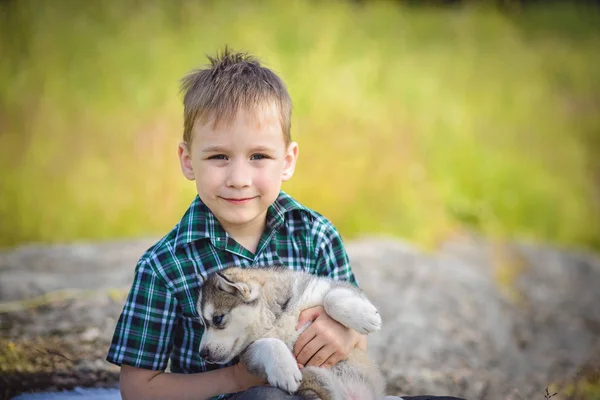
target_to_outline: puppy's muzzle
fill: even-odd
[[[204,348],[200,350],[200,357],[204,359],[205,361],[210,363],[214,363],[214,361],[211,357],[210,351],[208,348]]]

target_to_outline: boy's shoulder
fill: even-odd
[[[152,246],[146,250],[139,260],[138,265],[147,264],[155,264],[164,265],[175,260],[181,252],[179,250],[186,244],[201,238],[210,238],[211,234],[210,226],[214,225],[214,221],[209,221],[208,209],[200,200],[197,195],[183,215],[180,221],[175,225],[173,229],[160,239]]]
[[[271,226],[276,227],[280,224],[295,225],[293,226],[313,230],[328,230],[337,231],[333,223],[320,213],[304,205],[286,193],[281,190],[280,194],[269,211],[267,218],[267,226]]]

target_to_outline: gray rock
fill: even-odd
[[[99,243],[82,243],[66,245],[32,245],[19,247],[14,250],[0,252],[0,302],[25,299],[60,290],[73,289],[81,290],[86,289],[94,290],[112,288],[119,288],[128,286],[133,278],[133,270],[138,259],[145,250],[154,244],[155,240],[145,239],[133,241],[119,241]]]
[[[389,393],[453,395],[472,399],[495,398],[540,398],[549,384],[574,378],[583,365],[598,364],[600,353],[600,260],[593,255],[572,253],[528,245],[503,245],[504,251],[518,260],[512,292],[504,290],[496,277],[498,251],[490,244],[475,238],[462,238],[444,244],[436,254],[426,254],[396,240],[366,239],[352,243],[347,248],[361,286],[379,308],[385,323],[382,331],[373,335],[369,342],[372,355],[379,363],[387,379]]]
[[[447,394],[471,399],[504,398],[542,398],[548,384],[573,379],[583,366],[600,365],[600,259],[595,255],[582,252],[565,251],[531,244],[507,243],[500,245],[475,237],[459,237],[445,243],[434,253],[427,253],[399,240],[380,238],[366,238],[348,243],[347,248],[355,272],[363,289],[380,309],[384,323],[382,331],[372,335],[369,342],[371,353],[387,378],[389,394]],[[82,343],[109,342],[138,258],[152,243],[152,239],[94,244],[79,244],[56,246],[28,246],[0,253],[0,326],[2,336],[23,338],[53,334],[76,338]],[[64,290],[58,300],[37,308],[21,307],[17,301],[43,295],[52,295]],[[84,360],[81,365],[88,369],[97,367],[93,360]],[[119,288],[120,298],[108,290]]]

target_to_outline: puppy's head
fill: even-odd
[[[262,287],[260,283],[250,278],[246,270],[235,268],[231,268],[209,275],[202,288],[197,305],[199,312],[204,322],[205,330],[200,346],[200,354],[207,362],[216,363],[226,363],[232,360],[254,340],[253,334],[256,330],[255,325],[261,322],[261,308],[258,301],[262,293]]]

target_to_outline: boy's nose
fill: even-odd
[[[250,186],[252,182],[250,172],[246,166],[240,165],[233,165],[228,176],[226,184],[230,187],[237,187],[235,188]]]

